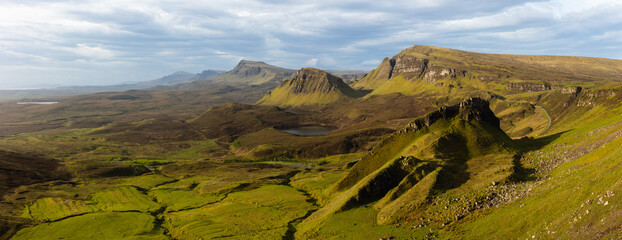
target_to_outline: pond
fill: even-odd
[[[281,131],[289,133],[300,136],[321,136],[329,134],[332,130],[336,130],[335,129],[334,127],[316,126],[306,126],[304,127],[300,127],[288,129],[281,129]]]
[[[16,104],[24,105],[28,104],[41,105],[47,105],[56,104],[60,102],[19,102]]]

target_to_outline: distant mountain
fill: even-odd
[[[265,62],[241,60],[235,68],[228,72],[212,79],[212,82],[217,83],[224,83],[228,84],[235,83],[239,84],[258,85],[269,83],[275,83],[279,84],[292,76],[296,73],[296,70],[283,68],[263,63]]]
[[[203,81],[208,80],[225,72],[226,71],[214,70],[206,70],[197,74],[180,71],[174,73],[157,79],[134,83],[105,86],[74,86],[43,89],[13,90],[0,90],[0,101],[4,101],[24,99],[31,99],[50,98],[88,94],[100,92],[117,92],[131,90],[149,89],[152,90],[167,90],[168,86],[176,85],[196,81]]]
[[[189,80],[194,81],[208,80],[220,75],[226,73],[226,71],[220,70],[206,70],[202,72],[194,75],[194,76]]]
[[[351,88],[340,78],[321,70],[312,68],[303,68],[291,79],[284,82],[277,88],[273,90],[262,98],[258,103],[264,105],[290,106],[313,105],[325,104],[348,99],[356,98],[362,96],[359,92]]]
[[[327,72],[338,77],[342,78],[344,82],[349,83],[362,78],[366,76],[369,72],[370,71],[360,70],[324,70]]]

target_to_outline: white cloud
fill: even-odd
[[[90,46],[86,44],[77,44],[77,46],[73,48],[67,48],[65,49],[69,51],[83,56],[94,59],[111,59],[117,56],[118,54],[117,52],[107,49],[101,46]]]
[[[318,63],[318,59],[316,58],[313,58],[309,59],[306,63],[307,65],[312,67],[316,67],[317,63]]]

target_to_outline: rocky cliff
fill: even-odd
[[[407,80],[412,80],[420,78],[425,80],[426,83],[433,83],[446,78],[464,77],[466,75],[466,71],[441,66],[431,62],[429,59],[423,58],[418,58],[405,53],[408,49],[391,58],[385,58],[378,68],[356,83],[352,84],[355,88],[364,89],[373,89],[377,88],[385,82],[391,79],[401,75]]]
[[[263,97],[257,104],[284,106],[315,105],[331,103],[340,100],[355,98],[361,95],[344,83],[342,79],[319,69],[309,68],[303,68],[291,79],[284,82],[278,87]]]

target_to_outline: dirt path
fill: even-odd
[[[538,136],[543,133],[547,131],[551,125],[552,120],[551,119],[548,113],[543,107],[539,106],[535,106],[533,107],[538,108],[542,110],[543,110],[548,119],[548,124],[547,126],[543,131],[536,135],[537,136]]]

